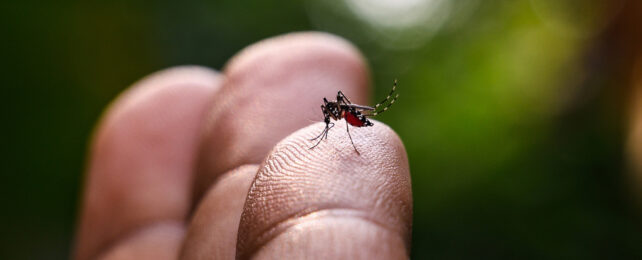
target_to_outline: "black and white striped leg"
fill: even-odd
[[[387,111],[390,106],[392,106],[399,96],[399,94],[396,94],[394,98],[382,109],[375,111],[371,114],[368,115],[371,116],[375,116],[384,112]]]
[[[352,104],[351,102],[346,95],[341,92],[343,91],[338,91],[337,96],[337,102],[341,103],[341,101],[345,101],[343,103],[347,105]]]
[[[394,82],[393,87],[385,99],[375,105],[375,109],[376,109],[387,102],[392,96],[393,94],[396,90],[397,85],[397,81],[395,78]],[[398,98],[398,95],[397,96]],[[395,98],[396,100],[396,97]]]

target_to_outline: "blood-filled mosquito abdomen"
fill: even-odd
[[[362,121],[356,116],[352,113],[348,112],[346,112],[344,116],[345,120],[351,125],[356,127],[360,127],[364,126],[364,122]]]

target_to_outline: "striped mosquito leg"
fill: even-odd
[[[344,95],[342,91],[338,91],[337,97],[337,101],[342,100],[340,99],[344,99],[347,103],[348,104],[352,104],[350,100],[349,100],[347,96]]]
[[[382,110],[376,111],[371,115],[374,116],[375,116],[384,112],[387,111],[390,106],[392,106],[399,96],[399,94],[396,94],[395,96],[388,105],[383,108]]]
[[[380,102],[375,105],[375,109],[376,109],[380,106],[387,102],[391,97],[394,92],[395,92],[397,84],[397,80],[395,79],[393,86],[393,87],[386,98]]]

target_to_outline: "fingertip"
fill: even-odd
[[[209,99],[220,87],[223,80],[222,74],[209,68],[198,66],[178,66],[155,72],[137,81],[119,95],[105,110],[102,117],[95,130],[93,138],[92,148],[97,149],[102,147],[104,142],[110,142],[113,136],[112,132],[118,132],[122,128],[130,128],[131,126],[123,122],[132,121],[131,117],[149,117],[158,121],[166,117],[162,112],[171,111],[172,107],[167,107],[167,103],[175,100],[192,99],[194,104],[202,103],[203,98]],[[183,112],[180,108],[174,110],[178,112]]]
[[[160,221],[183,221],[190,206],[192,164],[195,159],[196,147],[202,119],[211,98],[218,89],[222,79],[221,74],[206,68],[190,66],[167,69],[153,74],[134,84],[114,101],[105,112],[95,132],[91,145],[77,237],[76,253],[77,259],[88,259],[119,239],[135,230],[148,224]]]
[[[371,127],[354,127],[350,125],[346,126],[347,123],[343,120],[335,121],[335,126],[328,132],[327,139],[321,141],[318,146],[310,149],[316,143],[310,140],[317,136],[325,127],[325,123],[316,123],[303,128],[282,140],[271,153],[274,153],[277,148],[288,147],[298,147],[303,148],[308,147],[307,151],[303,149],[300,153],[306,157],[324,157],[331,155],[331,161],[337,161],[348,162],[356,165],[360,164],[372,166],[376,168],[385,167],[397,168],[405,172],[409,172],[408,167],[408,161],[405,147],[401,139],[394,130],[387,125],[379,121],[370,119],[373,124]]]
[[[297,32],[266,39],[249,46],[236,55],[225,65],[224,72],[228,76],[253,74],[259,72],[269,72],[271,68],[280,68],[284,65],[294,70],[277,71],[277,73],[289,73],[296,70],[298,66],[323,65],[318,63],[333,63],[337,61],[341,61],[340,69],[352,73],[345,73],[355,76],[354,80],[362,81],[353,85],[368,88],[368,73],[365,58],[355,46],[343,38],[332,34],[321,32]],[[353,93],[360,98],[367,98],[367,93]]]
[[[181,66],[177,66],[164,69],[153,73],[141,79],[133,84],[131,89],[158,88],[169,87],[177,85],[185,85],[196,86],[206,88],[216,88],[220,87],[219,82],[223,80],[221,73],[210,68],[196,65],[185,65]]]
[[[369,93],[368,74],[367,67],[360,53],[349,43],[341,38],[324,33],[307,32],[288,34],[261,41],[248,47],[231,59],[224,69],[226,82],[214,101],[203,136],[201,155],[198,164],[198,178],[195,182],[195,197],[199,198],[207,188],[220,174],[240,165],[251,163],[259,163],[279,140],[322,116],[319,106],[324,97],[335,97],[340,89],[356,102],[366,102]]]
[[[401,141],[394,131],[384,124],[375,121],[373,127],[351,128],[352,138],[360,154],[356,153],[345,130],[345,121],[338,121],[326,139],[313,149],[309,149],[313,144],[309,139],[318,135],[326,125],[314,124],[298,131],[287,137],[275,146],[263,163],[249,191],[241,219],[237,249],[237,255],[242,259],[248,258],[280,234],[302,224],[301,220],[312,214],[323,212],[349,212],[350,216],[356,215],[359,219],[374,223],[380,228],[390,230],[389,235],[399,237],[405,246],[402,251],[408,252],[412,220],[412,200],[409,171],[406,153]],[[379,243],[387,243],[393,240],[386,236],[381,236]],[[337,228],[336,232],[346,232],[341,228]],[[342,240],[346,243],[353,242]]]

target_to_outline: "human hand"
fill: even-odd
[[[260,258],[293,259],[310,258],[333,259],[393,259],[408,258],[412,217],[412,197],[406,152],[398,136],[381,122],[374,122],[374,126],[354,129],[351,133],[360,155],[355,152],[345,130],[344,121],[338,122],[325,141],[312,150],[310,139],[320,133],[325,124],[318,123],[305,127],[314,119],[322,120],[320,106],[323,96],[333,98],[340,89],[356,103],[365,103],[369,92],[367,69],[358,51],[344,40],[322,33],[297,33],[266,40],[249,47],[231,59],[222,73],[198,67],[181,67],[158,72],[138,82],[111,105],[97,128],[90,152],[75,252],[76,259],[207,259]]]

